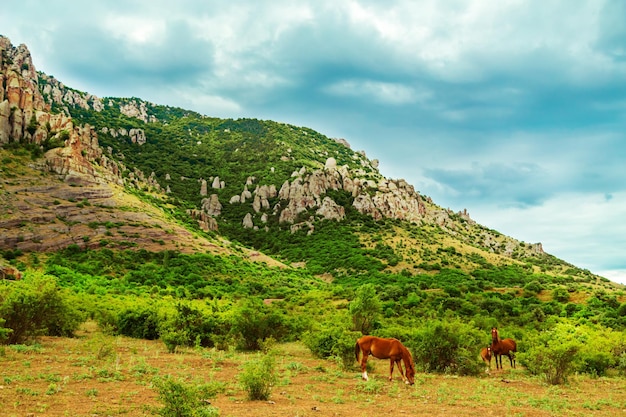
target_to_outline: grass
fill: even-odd
[[[131,339],[102,334],[93,324],[88,324],[75,339],[43,337],[35,347],[8,348],[0,359],[0,402],[4,405],[3,414],[9,417],[33,414],[58,415],[100,415],[149,416],[162,405],[153,381],[170,377],[188,386],[204,387],[208,399],[202,399],[226,416],[279,416],[311,415],[316,410],[321,415],[367,415],[404,414],[473,416],[483,414],[518,416],[615,416],[626,410],[626,379],[619,377],[602,378],[572,377],[568,385],[551,387],[520,369],[499,371],[476,378],[417,373],[414,386],[406,386],[397,375],[392,382],[388,381],[388,361],[371,360],[370,381],[362,381],[356,361],[352,369],[345,370],[334,361],[317,359],[300,343],[277,344],[272,347],[278,383],[272,386],[268,400],[250,401],[238,380],[244,365],[259,354],[212,349],[190,348],[169,354],[163,342]]]

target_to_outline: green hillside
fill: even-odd
[[[303,341],[317,356],[342,358],[348,366],[353,362],[355,336],[364,333],[401,338],[412,349],[420,370],[477,375],[482,369],[476,353],[491,341],[489,331],[493,326],[519,341],[520,360],[531,372],[540,373],[557,362],[534,355],[552,344],[542,334],[568,335],[576,349],[569,371],[616,375],[626,371],[626,292],[616,284],[544,252],[539,244],[521,242],[478,224],[466,214],[445,210],[401,180],[383,178],[375,162],[341,142],[307,128],[254,119],[219,119],[176,108],[151,104],[136,98],[96,98],[71,89],[87,105],[57,101],[43,91],[52,79],[40,73],[38,85],[51,113],[71,116],[75,126],[93,126],[99,148],[80,151],[94,173],[104,172],[96,183],[66,181],[69,175],[50,172],[48,151],[67,147],[73,132],[48,130],[46,141],[11,140],[0,148],[0,227],[5,235],[0,252],[0,340],[12,344],[28,342],[39,335],[71,335],[81,322],[91,318],[109,333],[161,340],[174,352],[178,345],[259,350],[269,341]],[[101,183],[108,176],[105,157],[119,167],[119,183]],[[32,133],[41,128],[33,117]],[[434,350],[444,352],[434,358],[428,354]]]

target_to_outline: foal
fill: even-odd
[[[480,352],[480,355],[482,359],[485,363],[487,365],[486,372],[489,372],[490,370],[492,354],[491,348],[492,347],[489,346],[482,348]]]

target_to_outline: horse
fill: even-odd
[[[415,367],[410,351],[398,340],[394,338],[383,338],[366,335],[357,340],[355,346],[355,355],[358,363],[360,353],[362,353],[362,358],[360,362],[363,380],[367,381],[368,377],[366,369],[366,365],[369,355],[371,355],[379,359],[390,359],[390,371],[389,380],[392,381],[392,376],[394,368],[394,362],[398,367],[403,381],[407,384],[414,385]],[[406,376],[401,363],[404,362],[406,370]]]
[[[486,347],[482,348],[480,352],[480,355],[482,359],[485,363],[487,365],[486,372],[489,372],[491,364],[492,353],[490,345]]]
[[[495,358],[496,365],[496,369],[503,369],[502,362],[502,355],[505,355],[509,357],[512,368],[515,368],[515,356],[514,354],[517,350],[516,343],[514,339],[508,338],[504,339],[500,339],[498,331],[496,327],[493,327],[491,331],[492,339],[491,350]]]

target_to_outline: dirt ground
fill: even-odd
[[[398,376],[390,383],[387,378],[388,362],[372,359],[374,366],[368,382],[362,381],[355,361],[354,370],[345,371],[331,361],[314,358],[304,346],[298,343],[277,345],[276,368],[279,380],[272,388],[270,401],[249,401],[237,378],[245,362],[255,358],[257,354],[219,351],[214,349],[186,349],[176,353],[168,353],[162,342],[140,340],[102,335],[93,324],[86,326],[77,338],[43,338],[34,346],[0,347],[0,416],[153,416],[162,405],[153,384],[155,377],[171,376],[188,384],[220,383],[223,388],[215,398],[207,399],[219,412],[219,416],[371,416],[375,415],[482,416],[605,416],[626,415],[626,377],[593,378],[574,376],[566,386],[549,386],[521,369],[493,371],[480,377],[459,377],[417,373],[414,386],[405,386]]]

